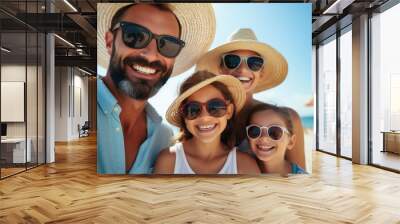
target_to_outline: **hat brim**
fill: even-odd
[[[215,36],[216,25],[214,11],[210,3],[165,3],[177,17],[181,25],[181,39],[185,42],[185,46],[176,58],[172,76],[180,74],[192,67],[198,60],[209,48]],[[108,69],[110,59],[110,55],[108,54],[105,42],[105,35],[111,25],[111,20],[114,14],[121,8],[132,3],[97,3],[97,40],[97,61],[99,65],[105,69]]]
[[[268,89],[272,88],[282,83],[285,79],[287,75],[288,71],[288,65],[286,60],[279,52],[269,45],[261,42],[248,40],[237,40],[219,46],[211,50],[204,55],[198,62],[196,66],[196,70],[207,70],[214,73],[220,73],[220,69],[221,55],[225,53],[237,50],[249,50],[253,51],[257,53],[264,58],[264,66],[260,73],[260,78],[254,90],[255,93]]]
[[[246,99],[246,95],[245,90],[242,85],[240,81],[233,77],[228,75],[219,75],[212,78],[203,81],[190,88],[183,93],[175,99],[168,109],[166,113],[166,118],[168,122],[175,126],[180,127],[181,125],[181,116],[179,108],[182,102],[194,93],[206,86],[214,82],[220,82],[226,85],[232,95],[235,107],[236,113],[238,113],[243,107],[245,103]]]

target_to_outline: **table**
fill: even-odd
[[[398,154],[400,154],[400,131],[384,131],[380,132],[383,133],[383,151],[381,152],[390,152]]]
[[[31,162],[31,148],[32,142],[30,138],[27,138],[25,143],[25,138],[8,138],[4,139],[1,139],[1,157],[7,161],[5,162],[14,163],[22,163]],[[28,143],[25,152],[25,145],[26,141]]]

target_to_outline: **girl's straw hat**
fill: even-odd
[[[165,4],[175,15],[178,19],[181,25],[181,39],[185,42],[185,46],[176,58],[172,76],[180,74],[192,67],[203,53],[204,54],[209,48],[214,38],[216,25],[214,11],[210,3],[170,3]],[[105,34],[110,29],[112,17],[120,8],[133,3],[99,3],[97,7],[98,16],[97,17],[97,50],[97,61],[99,65],[107,70],[111,56],[107,53],[105,42]]]
[[[240,111],[244,105],[246,100],[246,93],[240,81],[232,76],[228,75],[216,75],[216,76],[205,80],[193,86],[184,92],[171,104],[166,113],[166,118],[168,122],[175,126],[180,127],[181,123],[180,104],[186,99],[194,93],[204,87],[214,82],[218,82],[222,83],[227,87],[231,94],[233,98],[233,103],[235,107],[236,113]]]

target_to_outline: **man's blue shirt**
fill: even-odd
[[[100,174],[126,174],[125,161],[125,153],[123,132],[119,116],[121,109],[115,98],[102,80],[98,77],[97,84],[97,172]],[[151,173],[156,159],[161,150],[170,146],[173,133],[171,129],[166,125],[162,123],[162,119],[151,105],[148,102],[145,108],[147,127],[147,139],[141,144],[134,164],[128,173],[131,174],[147,174]]]

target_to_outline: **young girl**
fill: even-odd
[[[259,160],[259,165],[262,173],[278,173],[282,174],[293,173],[305,173],[304,170],[294,163],[291,163],[285,159],[285,157],[287,150],[291,150],[295,144],[296,137],[293,133],[293,126],[289,112],[286,108],[265,104],[259,104],[250,111],[247,121],[246,131],[251,150]]]
[[[180,128],[180,135],[176,144],[168,149],[164,149],[158,157],[155,167],[155,173],[164,174],[250,174],[261,173],[255,160],[250,156],[245,153],[237,151],[234,145],[235,141],[232,128],[235,114],[241,109],[245,101],[245,91],[238,80],[230,76],[223,75],[219,76],[205,71],[198,71],[188,78],[181,86],[180,91],[180,95],[172,104],[169,108],[166,115],[168,122]]]

